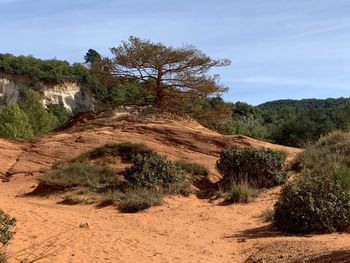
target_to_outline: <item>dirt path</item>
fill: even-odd
[[[0,194],[1,206],[4,210],[17,218],[18,222],[16,234],[9,247],[10,262],[31,262],[36,259],[40,262],[243,262],[250,258],[252,262],[264,262],[257,260],[264,259],[268,262],[293,262],[297,259],[304,258],[308,259],[310,255],[323,255],[329,252],[349,248],[350,234],[338,234],[314,236],[284,236],[272,229],[268,223],[264,223],[261,214],[267,208],[272,206],[275,201],[277,193],[276,189],[262,194],[257,200],[249,204],[243,205],[220,206],[195,197],[185,198],[176,197],[168,198],[165,204],[137,214],[121,214],[111,207],[99,209],[93,206],[70,206],[57,204],[55,198],[23,197],[22,194],[31,190],[36,181],[32,176],[18,176],[9,182],[0,185]],[[89,227],[79,227],[86,223]]]

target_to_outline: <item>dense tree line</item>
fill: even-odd
[[[305,144],[317,141],[322,136],[336,130],[348,131],[350,128],[350,98],[328,99],[284,100],[269,102],[255,107],[243,102],[231,103],[226,103],[219,97],[213,98],[207,98],[195,106],[190,107],[182,104],[182,109],[188,112],[206,126],[226,134],[241,134],[265,140],[284,145],[303,147]]]

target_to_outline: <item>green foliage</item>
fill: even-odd
[[[224,198],[224,199],[226,203],[247,203],[249,202],[257,196],[257,193],[255,189],[251,187],[248,183],[242,182],[238,183],[232,182],[230,185],[225,187],[223,192],[220,193],[219,196]]]
[[[128,162],[132,161],[132,158],[138,154],[144,154],[151,153],[152,151],[149,147],[144,144],[138,143],[122,142],[124,143],[112,144],[108,144],[102,147],[98,148],[95,149],[83,155],[82,158],[86,158],[86,157],[92,160],[100,158],[119,157],[121,157],[123,161]]]
[[[350,147],[350,133],[335,132],[321,138],[314,144],[307,147],[304,152],[298,155],[292,166],[292,167],[302,171],[298,179],[290,183],[282,189],[282,193],[276,205],[275,223],[281,229],[288,232],[294,232],[339,231],[347,230],[350,226]]]
[[[109,205],[116,205],[121,212],[136,212],[152,206],[161,204],[163,196],[167,194],[180,194],[184,196],[189,196],[192,192],[191,184],[182,173],[185,169],[189,172],[194,173],[204,173],[203,167],[198,166],[187,163],[183,163],[183,170],[172,162],[157,154],[143,144],[135,144],[128,142],[116,144],[109,144],[86,153],[70,162],[56,162],[49,171],[39,177],[40,185],[51,186],[58,190],[64,190],[69,192],[64,196],[63,204],[91,203],[100,198],[100,206]],[[132,166],[123,172],[119,172],[114,168],[116,164],[114,157],[122,157],[122,161],[133,162]],[[90,198],[84,198],[84,195],[90,195]]]
[[[162,204],[162,199],[163,197],[161,193],[154,191],[142,189],[138,189],[131,191],[124,194],[124,195],[120,196],[120,198],[117,202],[117,207],[120,212],[127,213],[135,213],[146,209],[153,206],[157,206]]]
[[[107,188],[121,188],[125,186],[125,181],[118,175],[118,171],[114,169],[107,166],[94,165],[90,164],[77,162],[61,164],[58,168],[50,170],[44,174],[39,177],[39,181],[42,183],[64,189],[64,188],[81,187],[88,187],[96,191]]]
[[[350,123],[350,99],[342,98],[335,99],[315,100],[317,99],[295,101],[293,100],[285,100],[270,102],[257,106],[258,109],[261,110],[264,122],[269,125],[269,129],[271,133],[269,137],[271,141],[281,144],[293,146],[302,146],[307,143],[317,141],[321,135],[325,135],[334,130],[348,130]]]
[[[305,169],[316,171],[319,173],[324,174],[335,169],[339,167],[340,164],[344,164],[350,166],[350,133],[336,131],[326,136],[321,137],[316,143],[310,145],[293,160],[292,167],[294,170],[298,170]]]
[[[0,243],[5,244],[12,238],[14,233],[10,230],[16,225],[16,221],[15,218],[11,217],[2,210],[0,208]]]
[[[77,63],[72,65],[66,61],[62,61],[54,59],[48,60],[43,60],[35,58],[32,56],[16,56],[9,54],[0,54],[0,72],[12,74],[25,75],[29,76],[34,83],[41,80],[50,82],[71,81],[88,81],[93,77],[88,69]]]
[[[263,148],[257,149],[249,147],[232,147],[221,150],[220,158],[217,162],[216,166],[222,177],[219,183],[224,188],[228,186],[233,182],[238,183],[245,182],[254,187],[259,188],[270,187],[284,183],[287,178],[287,174],[284,165],[286,158],[286,154],[282,152]]]
[[[55,126],[61,126],[66,122],[72,117],[72,114],[65,108],[63,104],[51,104],[47,106],[47,111],[54,116],[57,120],[57,125]]]
[[[144,188],[149,189],[154,189],[163,188],[167,189],[173,185],[181,183],[184,179],[184,176],[180,173],[180,169],[172,162],[168,160],[164,157],[154,153],[142,155],[140,153],[133,158],[133,166],[126,169],[124,174],[125,178],[135,186]]]
[[[207,176],[209,173],[207,168],[202,165],[201,164],[188,162],[184,160],[180,160],[175,162],[175,165],[181,169],[181,170],[187,174],[191,175],[194,179],[195,178],[199,176]]]
[[[0,137],[9,138],[21,138],[30,137],[34,135],[41,134],[49,131],[60,125],[68,119],[70,115],[63,105],[50,105],[47,111],[42,103],[42,98],[39,92],[28,89],[23,89],[22,91],[21,98],[17,104],[7,105],[0,106]]]
[[[33,131],[28,117],[26,113],[21,110],[17,104],[12,104],[10,105],[0,105],[0,137],[7,138],[24,138],[33,136]]]
[[[225,103],[221,97],[211,97],[194,100],[184,100],[173,105],[177,108],[189,114],[205,126],[218,131],[224,134],[239,134],[265,140],[284,145],[302,147],[306,144],[317,141],[321,136],[335,130],[340,130],[345,131],[350,129],[350,99],[341,98],[337,99],[315,100],[303,100],[297,101],[285,100],[269,102],[255,107],[243,102],[231,103]]]
[[[97,51],[93,49],[89,49],[85,56],[84,57],[85,63],[92,65],[100,61],[101,60],[101,56]]]
[[[285,186],[278,201],[275,206],[275,213],[274,217],[275,223],[281,230],[294,233],[327,232],[347,230],[350,226],[350,194],[348,190],[344,190],[342,186],[337,182],[323,176],[308,174],[304,174],[301,178]]]
[[[49,131],[56,127],[58,122],[55,116],[46,110],[42,103],[42,99],[41,94],[33,90],[24,91],[18,104],[22,111],[26,113],[29,119],[29,122],[32,128],[34,135],[44,133]]]
[[[130,37],[128,41],[123,41],[120,46],[111,48],[113,58],[103,58],[101,67],[104,67],[106,75],[119,78],[123,77],[143,83],[143,87],[147,92],[151,91],[154,95],[156,106],[164,105],[165,101],[174,100],[179,100],[179,98],[198,98],[205,97],[211,94],[217,94],[226,91],[226,88],[218,84],[218,79],[216,75],[212,76],[208,75],[209,70],[213,67],[225,66],[230,64],[230,60],[214,60],[209,57],[200,51],[191,46],[179,48],[168,47],[161,43],[154,43],[149,40],[145,40],[135,37]]]

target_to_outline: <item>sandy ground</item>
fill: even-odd
[[[72,158],[87,150],[110,142],[127,141],[142,142],[172,159],[186,159],[204,164],[210,169],[212,178],[217,177],[214,167],[220,150],[227,145],[236,145],[258,147],[263,146],[286,151],[290,159],[301,150],[262,142],[243,136],[224,136],[206,129],[194,122],[174,121],[136,121],[119,115],[106,117],[92,118],[82,117],[66,129],[31,140],[13,142],[0,140],[0,180],[0,207],[17,219],[16,235],[10,243],[8,249],[9,262],[179,262],[350,262],[350,234],[337,234],[301,236],[287,236],[277,231],[268,223],[264,222],[262,212],[273,206],[278,197],[278,188],[261,193],[256,200],[248,204],[238,204],[225,206],[192,196],[188,198],[180,197],[168,197],[164,205],[135,214],[121,214],[112,207],[98,208],[92,205],[81,205],[71,206],[59,204],[57,197],[32,197],[24,194],[33,191],[37,183],[36,178],[40,171],[45,171],[53,162]]]
[[[269,262],[346,262],[350,262],[350,234],[315,235],[307,236],[286,236],[273,229],[269,223],[264,222],[262,214],[265,209],[272,207],[277,197],[278,189],[271,190],[261,194],[257,200],[248,204],[240,204],[225,206],[192,196],[188,198],[178,197],[167,198],[165,204],[137,214],[120,214],[113,207],[99,208],[91,205],[87,206],[80,205],[72,206],[57,204],[56,198],[22,196],[32,190],[35,183],[34,176],[19,176],[9,182],[0,186],[1,207],[7,212],[16,217],[18,221],[15,236],[8,248],[9,262],[79,262]],[[334,260],[334,252],[339,254],[339,258],[346,261]],[[313,261],[309,259],[320,256],[321,260]],[[329,257],[331,261],[320,261]]]

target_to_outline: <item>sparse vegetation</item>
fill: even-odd
[[[164,157],[155,153],[149,148],[142,144],[135,144],[126,142],[117,144],[108,144],[104,146],[88,152],[70,162],[59,162],[54,164],[51,170],[42,175],[39,179],[41,184],[52,186],[59,190],[68,192],[63,197],[62,203],[67,204],[91,203],[93,201],[98,202],[99,206],[110,205],[116,205],[120,211],[133,212],[148,208],[150,206],[160,204],[164,195],[168,195],[179,194],[185,196],[192,194],[192,187],[186,175],[190,174],[192,176],[197,173],[205,174],[205,169],[198,165],[182,162],[182,169],[174,162],[168,160]],[[133,164],[123,171],[115,168],[116,162],[116,158],[121,158],[120,161]]]
[[[2,210],[0,208],[0,243],[5,244],[7,244],[9,240],[13,237],[14,233],[12,230],[12,228],[16,225],[16,221],[15,218],[12,217],[7,214]]]
[[[231,186],[232,182],[238,183],[242,182],[246,182],[251,186],[257,188],[266,188],[278,185],[284,183],[287,179],[287,174],[284,165],[286,157],[285,153],[268,149],[260,148],[262,149],[256,149],[249,147],[239,148],[241,147],[230,147],[232,148],[227,148],[222,151],[216,165],[218,170],[221,174],[222,178],[219,183],[222,188],[224,189]]]
[[[301,175],[296,179],[285,186],[278,201],[275,206],[275,222],[278,227],[284,231],[296,233],[321,232],[330,232],[347,230],[350,226],[350,164],[349,160],[350,146],[350,138],[349,133],[344,133],[336,132],[324,137],[323,137],[316,143],[310,146],[296,158],[293,166],[301,171]]]
[[[262,216],[265,222],[272,222],[274,221],[275,209],[273,208],[269,208],[265,210],[264,210],[262,214]]]
[[[120,212],[127,213],[133,213],[141,211],[153,206],[157,206],[162,204],[163,195],[159,191],[155,191],[144,189],[135,189],[133,190],[128,192],[123,195],[121,195],[119,200],[117,200],[117,207]]]
[[[63,189],[67,188],[82,187],[88,187],[96,191],[101,190],[107,187],[121,187],[125,182],[120,177],[117,170],[107,166],[95,165],[86,163],[76,162],[68,163],[63,165],[59,168],[48,171],[44,175],[40,176],[39,181],[45,184],[58,187]]]
[[[184,172],[189,175],[194,179],[201,176],[207,176],[209,173],[207,168],[202,165],[197,163],[192,163],[184,160],[180,160],[175,162],[175,165],[181,169]]]
[[[137,155],[137,154],[141,154],[142,155],[147,153],[151,153],[152,151],[149,147],[144,144],[139,143],[123,142],[124,143],[112,144],[108,144],[102,147],[98,148],[95,149],[83,155],[80,159],[89,158],[87,159],[94,160],[102,158],[121,157],[123,162],[131,162],[133,157]]]
[[[219,192],[219,196],[223,198],[226,203],[247,203],[253,200],[257,195],[257,190],[253,188],[247,183],[246,182],[242,182],[238,183],[233,182],[227,187],[226,185],[225,190],[223,190],[220,194]]]

